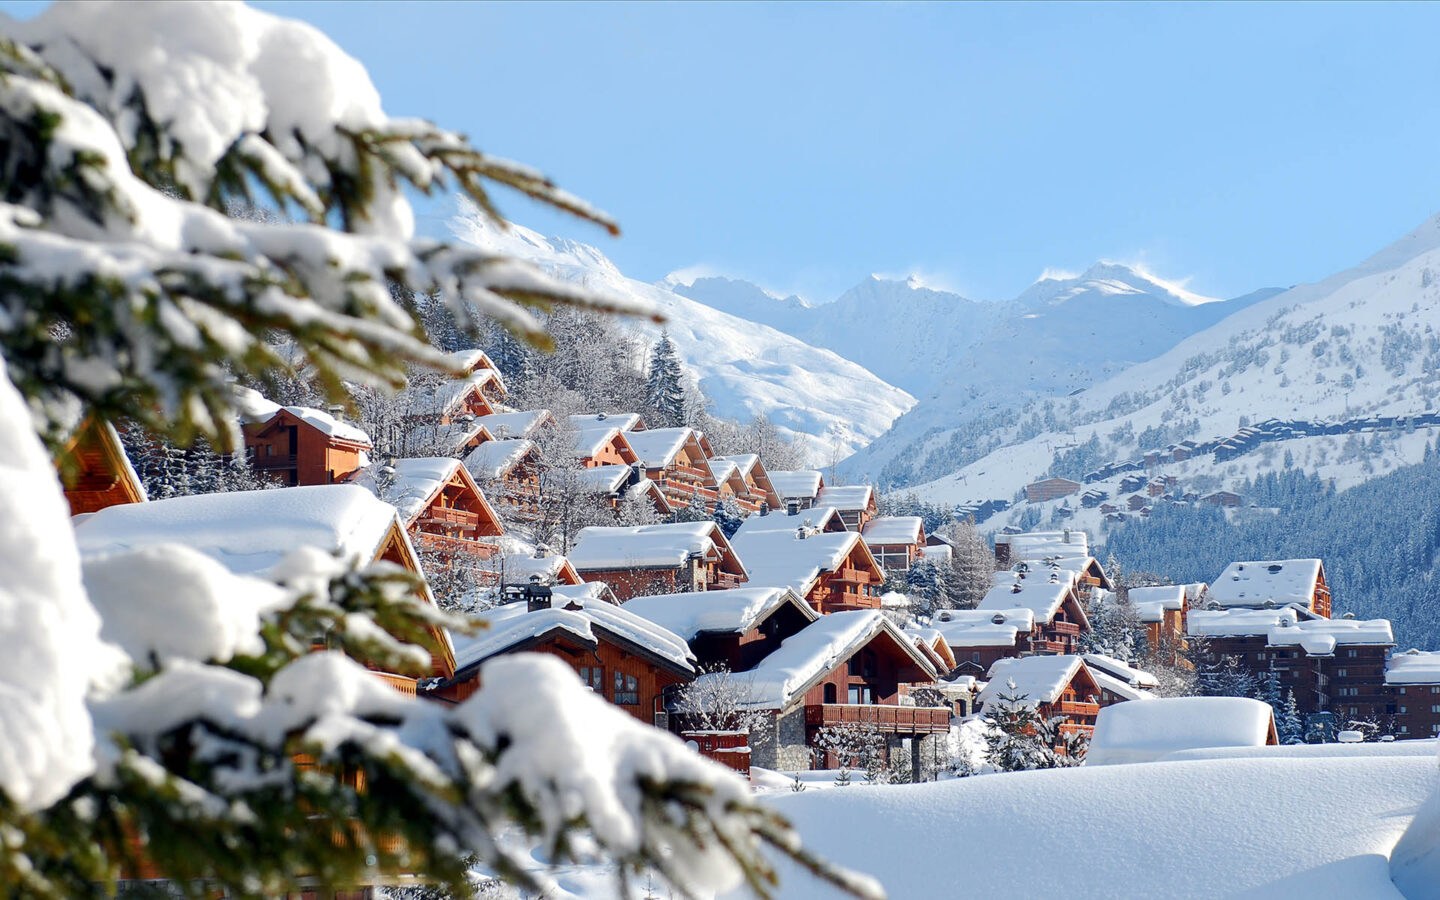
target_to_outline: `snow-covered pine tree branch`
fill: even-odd
[[[498,218],[486,184],[502,184],[613,229],[610,220],[525,167],[479,153],[461,136],[425,122],[388,117],[362,68],[312,28],[234,4],[59,5],[30,22],[5,22],[0,40],[0,149],[0,339],[13,379],[40,413],[46,435],[53,439],[83,406],[108,420],[127,416],[182,440],[199,433],[229,445],[232,406],[226,385],[235,374],[262,376],[283,364],[263,338],[273,329],[289,335],[334,401],[344,400],[342,380],[398,387],[407,361],[444,367],[418,324],[391,296],[390,283],[441,296],[457,321],[473,327],[476,312],[543,346],[549,339],[529,308],[565,304],[640,315],[652,311],[551,279],[528,264],[462,246],[416,239],[405,186],[427,192],[453,184]],[[303,224],[243,221],[224,214],[235,201],[254,202],[258,186],[278,208],[310,220]],[[165,52],[143,52],[160,36]]]

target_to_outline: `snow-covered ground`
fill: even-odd
[[[470,209],[453,221],[458,239],[479,247],[534,262],[557,277],[605,295],[641,301],[660,311],[685,365],[721,417],[745,420],[764,414],[785,433],[805,440],[817,465],[847,456],[881,434],[916,401],[908,393],[887,383],[859,365],[769,327],[724,313],[660,287],[627,278],[596,248],[560,238],[548,238],[518,225],[503,233]],[[635,319],[635,325],[652,343],[663,326]]]
[[[1187,898],[1399,898],[1388,873],[1388,854],[1420,805],[1438,786],[1433,744],[1424,756],[1396,754],[1393,745],[1374,745],[1388,755],[1296,755],[1281,747],[1244,757],[985,775],[927,784],[769,794],[767,802],[794,822],[811,849],[877,876],[892,898],[944,897]],[[833,890],[786,865],[779,896],[792,900],[840,896]]]

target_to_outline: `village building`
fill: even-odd
[[[942,677],[947,677],[957,669],[957,662],[943,634],[939,630],[932,627],[909,625],[903,631],[913,639],[918,649],[928,657]]]
[[[1003,610],[948,609],[937,611],[931,626],[942,635],[954,661],[952,671],[982,679],[997,660],[1030,653],[1030,639],[1035,633],[1035,612],[1025,606]]]
[[[738,677],[705,675],[700,678],[732,677],[745,688],[738,701],[745,707],[769,713],[772,724],[751,740],[752,764],[774,769],[793,770],[835,767],[841,762],[828,753],[817,753],[817,736],[821,729],[847,724],[864,724],[884,734],[886,761],[902,753],[908,754],[918,781],[931,776],[940,761],[941,744],[950,727],[951,707],[915,705],[914,690],[933,686],[938,673],[925,655],[878,610],[856,610],[821,616]]]
[[[520,519],[533,518],[539,515],[539,477],[541,469],[539,450],[532,440],[516,438],[489,441],[474,448],[464,456],[463,465],[475,481],[493,502],[508,509],[510,513]]]
[[[814,609],[823,614],[846,610],[880,609],[884,572],[859,535],[852,531],[825,532],[801,526],[779,530],[747,530],[743,527],[733,538],[733,545],[749,571],[751,584],[790,588]],[[775,519],[782,522],[805,518],[805,513],[794,516],[751,517],[750,521]]]
[[[675,511],[659,485],[642,475],[639,466],[603,465],[584,469],[576,473],[578,479],[586,488],[604,496],[612,509],[618,513],[623,500],[630,495],[642,496],[658,516],[663,519],[671,517]]]
[[[997,583],[977,605],[977,611],[993,614],[1018,609],[1028,609],[1033,615],[1033,628],[1026,638],[1028,652],[1040,654],[1074,654],[1078,648],[1080,635],[1092,630],[1077,588],[1077,582],[1061,572],[1051,572],[1048,576],[1022,577],[1023,573],[996,573]]]
[[[463,464],[452,458],[396,459],[359,470],[348,481],[363,487],[397,509],[400,519],[416,548],[431,555],[426,564],[447,566],[457,559],[477,561],[499,553],[498,538],[505,532],[498,516]]]
[[[1237,493],[1226,491],[1219,491],[1203,496],[1200,500],[1200,502],[1210,506],[1231,508],[1241,506],[1243,498]]]
[[[570,562],[585,581],[606,581],[622,601],[637,596],[669,591],[693,591],[720,590],[738,586],[748,580],[748,570],[717,524],[709,521],[620,527],[598,526],[581,529],[568,556]]]
[[[1025,491],[1027,503],[1036,503],[1043,502],[1074,494],[1083,489],[1084,484],[1063,478],[1050,478],[1025,485]]]
[[[1099,704],[1103,708],[1120,702],[1155,699],[1154,691],[1158,686],[1158,680],[1150,673],[1131,666],[1125,662],[1102,654],[1088,653],[1081,656],[1101,692]]]
[[[502,410],[506,391],[501,373],[490,357],[481,350],[462,350],[445,354],[450,362],[464,373],[455,378],[424,379],[407,387],[401,398],[406,417],[416,424],[451,424],[470,418],[479,418]]]
[[[838,511],[848,530],[860,533],[869,521],[879,515],[876,497],[873,487],[869,485],[822,486],[814,502],[814,506],[833,507]]]
[[[281,407],[249,391],[240,404],[242,428],[247,456],[251,465],[260,475],[290,486],[306,486],[338,483],[370,462],[371,440],[363,430],[321,410],[299,406]]]
[[[55,462],[72,515],[93,513],[112,506],[143,502],[148,499],[142,482],[125,452],[119,435],[112,425],[86,417],[67,439],[56,457]]]
[[[581,587],[587,585],[566,557],[561,555],[547,555],[537,556],[532,552],[525,552],[522,545],[509,539],[501,539],[502,552],[486,560],[482,566],[488,582],[493,582],[499,594],[510,588],[522,588],[532,584],[555,588],[566,587]]]
[[[1261,608],[1280,607],[1293,604],[1323,617],[1331,616],[1331,596],[1322,561],[1318,559],[1232,562],[1209,587],[1206,604],[1218,608]]]
[[[76,540],[83,557],[175,544],[186,546],[214,559],[234,574],[264,578],[278,570],[292,552],[308,548],[336,556],[343,561],[361,565],[384,560],[422,577],[418,591],[423,602],[434,603],[422,573],[418,557],[394,508],[360,486],[346,484],[195,495],[110,507],[95,513],[76,525]],[[449,635],[436,627],[429,636],[430,677],[448,677],[455,672],[454,650]],[[403,693],[416,694],[416,678],[379,671],[381,678]]]
[[[657,483],[674,508],[704,508],[707,513],[712,512],[719,497],[719,486],[712,471],[699,433],[689,428],[660,428],[634,432],[628,435],[632,447],[648,478]]]
[[[1151,652],[1161,654],[1166,664],[1175,665],[1185,647],[1186,614],[1189,605],[1186,584],[1158,586],[1132,587],[1128,589],[1128,598],[1145,629],[1147,642]]]
[[[1440,737],[1440,651],[1423,651],[1411,649],[1390,656],[1386,662],[1384,677],[1385,689],[1393,706],[1393,733],[1398,738],[1425,738]]]
[[[1231,697],[1181,697],[1177,698],[1157,698],[1145,703],[1122,703],[1100,709],[1084,764],[1094,766],[1152,762],[1170,757],[1182,758],[1187,751],[1252,748],[1278,745],[1278,737],[1273,711],[1269,704],[1249,698]]]
[[[721,591],[690,592],[632,597],[624,605],[627,610],[657,624],[687,641],[701,669],[711,672],[720,666],[734,673],[751,668],[778,648],[782,642],[802,630],[819,615],[788,587],[747,587]]]
[[[747,514],[763,511],[784,511],[784,502],[774,487],[769,475],[757,454],[740,454],[713,457],[710,461],[713,470],[717,464],[731,464],[735,473],[731,478],[737,504]],[[733,482],[738,477],[738,483]]]
[[[803,529],[807,532],[839,533],[847,530],[839,512],[831,507],[813,507],[788,515],[764,513],[748,517],[741,524],[734,537],[770,532],[786,532],[793,534],[799,529]]]
[[[526,411],[498,413],[476,417],[474,424],[484,426],[496,440],[526,439],[534,439],[544,430],[556,426],[556,420],[547,408]]]
[[[638,459],[627,438],[626,434],[617,428],[603,425],[575,430],[571,451],[574,458],[578,460],[582,466],[587,468],[608,465],[623,465],[628,466],[637,463]]]
[[[400,455],[409,457],[442,456],[463,457],[471,450],[487,442],[495,440],[495,436],[476,418],[467,416],[461,420],[446,424],[421,424],[408,427],[401,439]]]
[[[674,687],[694,679],[694,659],[684,641],[663,628],[618,606],[558,590],[546,590],[516,602],[506,603],[476,615],[488,626],[472,636],[456,636],[456,670],[454,675],[434,685],[426,694],[458,703],[481,688],[483,663],[499,655],[521,652],[543,653],[558,657],[572,667],[589,689],[644,722],[668,729],[667,701]]]
[[[819,493],[824,487],[823,474],[817,470],[778,470],[769,472],[770,481],[780,498],[786,512],[808,509],[816,505]]]
[[[603,412],[592,414],[571,414],[568,419],[572,426],[578,428],[590,428],[599,426],[614,427],[626,433],[646,430],[646,425],[640,415],[633,413],[608,413]]]
[[[1034,708],[1040,720],[1061,719],[1057,733],[1061,738],[1076,734],[1088,736],[1092,733],[1100,707],[1100,689],[1090,671],[1078,655],[1055,655],[1000,659],[992,665],[987,677],[988,682],[977,698],[982,714],[994,706],[1014,702]]]
[[[917,516],[887,516],[872,519],[863,528],[862,537],[868,547],[887,572],[906,572],[924,555],[925,535],[923,520]]]

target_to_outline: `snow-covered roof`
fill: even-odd
[[[494,575],[502,585],[526,585],[533,576],[539,576],[542,582],[554,586],[562,577],[576,577],[566,557],[557,554],[538,558],[528,553],[511,552],[506,554],[489,557],[481,562],[482,570]],[[567,569],[572,573],[565,576]]]
[[[1278,606],[1290,603],[1298,603],[1309,608],[1323,567],[1320,559],[1297,559],[1291,560],[1232,562],[1210,586],[1207,600],[1223,607],[1258,607],[1269,601]]]
[[[465,349],[447,352],[445,356],[452,364],[464,370],[468,373],[472,373],[480,367],[496,370],[497,366],[484,350],[476,349]]]
[[[572,449],[575,456],[582,459],[593,457],[600,453],[610,442],[618,437],[623,441],[622,434],[618,428],[602,424],[593,426],[581,428],[574,432],[574,439]]]
[[[1386,662],[1385,683],[1390,684],[1440,684],[1440,651],[1421,651],[1413,648],[1403,652],[1392,654]]]
[[[807,690],[882,632],[888,635],[915,663],[927,677],[933,679],[937,673],[928,658],[880,612],[875,610],[852,610],[822,616],[798,633],[784,640],[780,646],[752,669],[728,676],[733,680],[746,686],[748,694],[744,704],[753,708],[784,710],[796,700],[802,698]]]
[[[216,559],[236,574],[255,575],[266,573],[294,549],[310,547],[364,563],[374,559],[392,525],[398,524],[396,509],[360,486],[346,484],[294,487],[281,489],[196,495],[110,507],[94,514],[76,526],[76,539],[83,555],[88,556],[171,543],[188,546]]]
[[[417,392],[418,396],[424,398],[416,400],[431,412],[442,415],[451,412],[472,390],[481,389],[487,384],[493,383],[504,393],[503,381],[498,371],[487,368],[481,368],[464,377],[445,381],[436,386],[428,395]]]
[[[362,429],[339,420],[327,412],[315,408],[300,406],[287,406],[277,408],[262,422],[268,422],[282,410],[331,437],[368,447],[372,446],[370,438]]]
[[[1062,578],[1056,581],[1033,577],[995,585],[989,590],[977,606],[978,610],[992,611],[1023,607],[1033,610],[1037,622],[1048,623],[1052,621],[1061,608],[1072,589],[1071,581]]]
[[[1328,656],[1333,654],[1337,645],[1369,645],[1394,646],[1394,639],[1390,621],[1385,619],[1363,620],[1318,618],[1310,620],[1301,620],[1291,624],[1279,624],[1268,631],[1267,647],[1299,647],[1308,656]]]
[[[477,419],[473,419],[468,422],[457,422],[448,424],[418,425],[407,430],[404,439],[404,446],[411,452],[434,450],[449,453],[456,453],[472,441],[491,441],[495,436]]]
[[[402,521],[408,526],[423,512],[433,497],[457,472],[461,463],[451,457],[395,459],[387,465],[371,465],[359,470],[349,478],[349,482],[364,488],[396,508]]]
[[[1142,622],[1150,623],[1163,621],[1165,612],[1183,610],[1187,602],[1187,587],[1183,585],[1168,585],[1164,586],[1131,587],[1127,594]]]
[[[854,532],[821,532],[799,539],[793,530],[737,533],[731,543],[750,574],[750,582],[757,585],[789,587],[803,596],[822,573],[837,569],[857,546],[864,546],[859,534]]]
[[[1197,637],[1248,636],[1268,635],[1272,629],[1280,627],[1284,624],[1294,626],[1302,616],[1296,608],[1287,606],[1279,609],[1261,609],[1255,610],[1243,608],[1224,610],[1191,610],[1187,616],[1186,629],[1188,635]]]
[[[474,422],[485,426],[493,436],[500,439],[531,438],[537,429],[553,418],[548,409],[537,409],[527,411],[499,413],[477,417]]]
[[[713,457],[708,460],[712,474],[717,482],[724,482],[735,479],[743,482],[743,478],[737,465],[730,460],[717,457]]]
[[[488,481],[501,478],[536,448],[534,442],[526,439],[506,439],[486,442],[472,449],[464,458],[463,464],[473,477],[480,481]]]
[[[1031,609],[1023,607],[1005,610],[942,610],[934,616],[932,625],[944,638],[949,647],[1013,647],[1021,633],[1027,634],[1033,629],[1034,613]]]
[[[723,633],[744,634],[786,604],[792,605],[811,621],[819,616],[790,589],[781,587],[742,587],[723,591],[688,592],[633,597],[624,604],[626,609],[667,629],[688,641],[692,641],[702,633]]]
[[[743,521],[736,535],[772,532],[786,532],[793,535],[797,528],[805,527],[807,531],[816,530],[838,530],[841,526],[838,521],[839,513],[832,507],[814,507],[801,510],[793,515],[772,512],[765,515],[752,514]]]
[[[871,519],[865,526],[862,532],[865,541],[870,547],[889,545],[916,545],[921,542],[923,531],[923,518],[916,516],[885,516]]]
[[[1091,675],[1098,687],[1126,701],[1139,700],[1151,700],[1156,699],[1154,695],[1143,689],[1134,686],[1094,666],[1088,666]]]
[[[695,441],[698,449],[698,438],[694,430],[686,427],[652,429],[627,434],[631,446],[640,461],[650,468],[660,468],[671,464],[675,457],[688,442]]]
[[[1155,761],[1171,753],[1201,748],[1265,746],[1273,726],[1273,713],[1269,705],[1255,699],[1228,697],[1184,697],[1180,698],[1157,698],[1147,703],[1120,703],[1100,710],[1085,762],[1089,766]]]
[[[523,649],[546,636],[560,632],[587,646],[595,647],[601,635],[627,643],[684,673],[694,672],[694,658],[684,640],[658,625],[620,607],[604,602],[593,602],[572,596],[559,598],[551,608],[530,612],[525,602],[505,604],[477,614],[489,626],[474,635],[454,635],[457,672],[470,668],[497,654]]]
[[[741,476],[748,479],[760,457],[756,454],[736,454],[734,455],[718,455],[711,458],[712,468],[717,461],[732,464]]]
[[[1150,673],[1133,667],[1122,661],[1106,655],[1090,653],[1081,656],[1093,675],[1103,672],[1136,688],[1155,688],[1158,684],[1157,678]]]
[[[678,568],[694,555],[709,559],[724,559],[741,574],[747,570],[735,556],[719,528],[713,521],[631,526],[594,526],[581,529],[569,554],[570,563],[579,571],[620,570],[634,568]]]
[[[600,425],[617,428],[623,432],[631,432],[644,424],[639,414],[623,412],[611,412],[613,413],[573,414],[568,417],[569,422],[580,429]]]
[[[1055,702],[1084,666],[1080,657],[1072,655],[1053,655],[1000,659],[993,663],[987,675],[988,683],[976,699],[982,708],[987,702],[998,701],[1001,696],[1023,696],[1025,705],[1047,704]]]
[[[953,548],[945,544],[937,544],[933,545],[926,545],[919,548],[920,557],[936,563],[942,563],[949,562],[953,557]]]
[[[232,388],[232,396],[240,421],[245,424],[259,424],[269,421],[282,407],[278,404],[266,398],[257,391],[235,384]]]
[[[772,485],[782,499],[798,498],[815,500],[821,488],[823,477],[819,470],[776,470],[767,472]]]
[[[1031,532],[1011,535],[997,534],[994,539],[997,544],[1009,543],[1012,561],[1024,560],[1037,561],[1048,557],[1067,558],[1091,556],[1086,532],[1076,529],[1056,531]]]
[[[871,485],[828,486],[821,488],[815,500],[816,506],[832,506],[841,511],[864,510],[874,504],[874,491]]]

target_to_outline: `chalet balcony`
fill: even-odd
[[[1093,735],[1094,728],[1093,725],[1079,725],[1068,723],[1062,723],[1059,728],[1059,733],[1063,736],[1067,736],[1077,734],[1081,734],[1088,737]]]
[[[1060,635],[1079,636],[1081,632],[1081,628],[1079,624],[1063,621],[1056,621],[1045,627],[1045,629]]]
[[[479,514],[459,509],[441,508],[432,508],[418,520],[420,525],[429,525],[467,530],[474,530],[478,528],[479,522]]]
[[[374,673],[382,680],[401,693],[411,697],[416,696],[416,679],[405,676],[391,673],[378,672]]]
[[[1067,652],[1068,646],[1066,642],[1056,640],[1038,639],[1032,639],[1029,643],[1029,650],[1034,653],[1053,654],[1061,654]]]
[[[288,455],[266,456],[254,455],[249,460],[256,470],[293,469],[297,467],[298,463],[296,454]]]
[[[733,574],[722,572],[718,572],[711,584],[711,589],[731,589],[744,586],[746,580],[738,576]]]
[[[877,609],[881,607],[879,598],[845,593],[836,593],[830,595],[823,600],[823,606],[827,611],[834,612]]]
[[[697,467],[683,464],[674,464],[664,469],[664,476],[703,483],[713,477],[708,472]]]
[[[830,581],[845,584],[852,584],[864,586],[872,583],[872,577],[867,573],[863,573],[857,570],[851,569],[842,569],[833,573],[830,577]]]
[[[1098,703],[1092,703],[1068,701],[1061,701],[1052,705],[1052,714],[1079,717],[1088,717],[1092,719],[1098,715],[1099,707]]]
[[[805,706],[806,726],[811,727],[822,727],[845,724],[869,724],[887,732],[912,733],[947,733],[950,727],[951,711],[948,707],[918,707],[883,704],[817,704]]]
[[[499,550],[498,544],[478,540],[431,533],[422,531],[416,535],[417,542],[423,547],[437,552],[464,555],[480,559],[486,559],[498,554]]]

